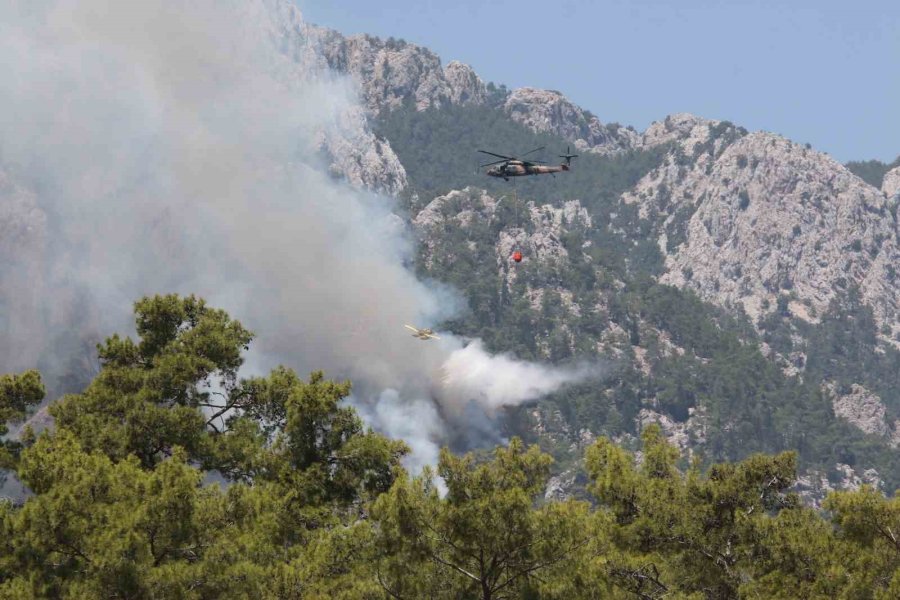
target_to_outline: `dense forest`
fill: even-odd
[[[506,201],[491,217],[461,228],[428,231],[429,261],[419,260],[419,275],[446,282],[465,293],[470,310],[442,326],[459,334],[481,338],[491,350],[560,363],[587,358],[606,358],[615,366],[602,386],[575,386],[542,400],[544,412],[561,414],[570,431],[589,430],[612,436],[641,434],[636,418],[642,408],[660,410],[683,423],[694,409],[704,410],[709,424],[700,452],[707,466],[716,461],[738,461],[755,452],[797,451],[800,470],[815,469],[835,482],[841,479],[834,465],[877,469],[888,491],[900,488],[900,456],[885,441],[865,434],[834,415],[823,381],[845,390],[855,381],[878,393],[892,415],[900,416],[900,350],[877,343],[878,330],[871,312],[849,288],[814,325],[793,316],[788,307],[794,298],[787,289],[779,296],[777,311],[755,324],[740,309],[727,311],[703,301],[690,291],[656,283],[664,258],[654,236],[665,215],[640,216],[635,206],[622,203],[619,196],[670,156],[684,164],[713,149],[715,139],[729,144],[748,132],[725,121],[713,127],[712,140],[689,156],[670,145],[612,155],[582,153],[571,172],[555,177],[534,177],[508,182],[484,176],[477,148],[514,154],[546,145],[548,158],[565,149],[567,142],[555,135],[535,133],[496,109],[505,92],[495,87],[495,100],[482,106],[448,106],[420,111],[410,106],[381,115],[376,131],[390,141],[407,170],[410,182],[403,207],[412,217],[437,195],[473,186],[501,199],[514,194],[519,207]],[[513,289],[496,266],[496,243],[499,231],[534,227],[524,214],[530,206],[559,206],[572,198],[580,201],[594,225],[571,224],[561,242],[569,251],[566,260],[553,264],[534,261],[519,267]],[[570,452],[571,439],[557,445],[532,435],[528,407],[511,411],[507,432],[539,444],[557,459],[556,470],[579,459]],[[798,349],[808,354],[803,373],[791,375],[760,351],[762,342],[785,356]],[[606,357],[597,349],[601,334],[612,326],[628,334]],[[666,222],[669,243],[677,246],[687,214]],[[570,302],[581,307],[606,306],[575,315],[565,310],[559,292],[570,294]],[[527,290],[544,290],[540,307],[528,303]],[[644,351],[649,374],[635,367],[634,352]],[[683,356],[666,352],[665,340],[685,350]],[[445,203],[448,215],[462,209]]]
[[[881,188],[885,174],[896,167],[900,166],[900,155],[892,163],[885,163],[879,160],[857,161],[853,161],[846,163],[846,167],[856,175],[874,187]]]
[[[329,381],[319,372],[304,380],[283,366],[264,377],[240,378],[238,372],[253,335],[229,315],[194,297],[146,297],[135,304],[137,339],[113,336],[97,347],[101,371],[82,393],[68,395],[50,407],[57,426],[38,435],[28,429],[3,444],[2,461],[32,492],[22,504],[0,503],[0,598],[394,598],[645,598],[897,598],[900,594],[900,503],[869,488],[829,495],[822,514],[802,505],[788,489],[795,479],[796,454],[753,455],[740,462],[703,467],[698,461],[678,468],[680,456],[653,425],[643,430],[639,453],[633,455],[601,437],[587,450],[588,500],[545,501],[542,493],[554,459],[516,439],[488,454],[456,456],[444,450],[436,467],[413,478],[402,466],[407,446],[366,429],[352,408],[343,403],[351,384]],[[18,419],[41,400],[44,392],[39,374],[31,371],[0,378],[0,413],[5,421]]]

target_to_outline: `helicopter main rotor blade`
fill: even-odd
[[[508,162],[508,161],[504,159],[505,160],[500,160],[483,164],[478,167],[481,168],[488,166],[494,165],[496,164]]]
[[[507,160],[515,160],[515,157],[513,157],[502,155],[495,153],[482,150],[478,150],[476,151],[482,153],[486,154]]]
[[[528,155],[534,152],[536,152],[545,148],[545,146],[541,146],[541,147],[536,148],[527,152],[526,153],[521,155],[523,157]]]

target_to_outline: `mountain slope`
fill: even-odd
[[[900,484],[900,467],[891,443],[900,400],[889,389],[900,358],[893,349],[898,323],[893,265],[898,257],[894,201],[825,155],[765,132],[750,133],[732,124],[678,113],[653,124],[643,133],[604,124],[557,92],[527,88],[511,91],[491,83],[467,102],[453,99],[439,65],[428,51],[408,44],[367,41],[366,45],[395,78],[390,59],[396,54],[400,71],[413,54],[427,57],[433,69],[407,72],[402,85],[386,86],[374,70],[347,69],[360,80],[365,97],[389,99],[369,106],[377,136],[388,141],[407,171],[406,207],[422,241],[420,272],[465,291],[471,312],[445,325],[459,333],[482,337],[491,349],[555,361],[602,356],[613,365],[604,389],[573,389],[509,416],[511,432],[529,434],[552,446],[565,465],[577,458],[580,432],[634,435],[646,422],[661,422],[684,449],[713,459],[745,457],[750,452],[799,448],[806,466],[839,482],[862,480],[856,474],[877,465],[869,480]],[[484,177],[477,168],[479,148],[513,152],[542,145],[561,150],[567,143],[585,151],[570,174],[505,183]],[[514,246],[527,257],[518,267],[508,260]],[[394,89],[392,96],[366,91]],[[844,393],[855,385],[868,393]],[[467,81],[481,81],[467,68]],[[883,184],[892,191],[893,174]]]
[[[289,56],[318,76],[348,75],[362,101],[315,141],[333,175],[360,187],[399,197],[400,210],[420,240],[415,266],[419,275],[453,285],[467,298],[469,310],[443,325],[459,334],[482,338],[489,349],[552,362],[601,360],[609,373],[602,385],[575,386],[529,407],[506,411],[507,430],[539,441],[555,453],[561,469],[575,467],[586,440],[602,432],[629,446],[646,423],[658,422],[683,451],[710,460],[742,458],[751,452],[798,449],[813,488],[829,476],[836,482],[855,481],[870,469],[889,486],[900,486],[900,462],[893,446],[900,437],[900,359],[894,266],[898,257],[896,209],[900,170],[887,171],[878,190],[821,153],[776,136],[686,114],[673,114],[641,131],[604,122],[557,92],[484,83],[470,67],[454,61],[444,66],[433,51],[400,41],[341,34],[305,23],[292,5],[276,2],[287,14],[272,33]],[[34,302],[18,285],[34,283],[27,260],[40,260],[43,225],[30,191],[9,176],[0,185],[7,212],[0,224],[9,233],[0,251],[12,268],[3,270],[2,302]],[[508,183],[484,177],[476,148],[511,153],[546,145],[549,159],[570,144],[581,154],[570,173]],[[514,248],[526,257],[518,266],[508,259]]]

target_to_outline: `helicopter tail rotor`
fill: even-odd
[[[565,167],[571,167],[571,160],[578,157],[580,155],[575,155],[570,153],[570,148],[571,147],[567,146],[566,154],[562,155],[557,155],[561,158],[565,158]]]

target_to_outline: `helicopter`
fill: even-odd
[[[483,150],[477,150],[481,153],[502,159],[480,165],[480,167],[492,167],[486,171],[487,176],[500,177],[507,181],[511,177],[546,174],[569,171],[571,166],[571,160],[579,156],[570,153],[570,147],[566,148],[566,154],[558,156],[566,161],[557,166],[545,166],[545,161],[535,160],[523,160],[524,157],[545,148],[543,146],[529,151],[522,155],[523,158],[503,155]]]
[[[403,325],[414,332],[412,336],[422,340],[436,339],[440,339],[440,337],[434,334],[433,330],[429,328],[419,328],[406,324],[408,325]]]

